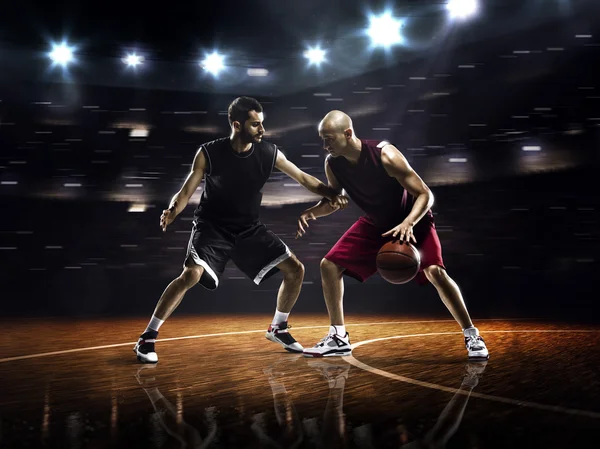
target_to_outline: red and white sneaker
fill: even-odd
[[[288,325],[286,321],[277,325],[270,325],[265,335],[267,339],[273,342],[281,344],[285,350],[295,353],[302,353],[304,348],[292,337],[288,329],[292,327]]]
[[[304,349],[303,354],[306,357],[320,357],[343,356],[351,355],[352,351],[351,345],[349,339],[349,334],[346,332],[345,336],[341,336],[337,334],[330,334],[322,339],[313,347],[308,349]]]
[[[465,345],[468,352],[468,359],[472,361],[483,361],[489,359],[489,353],[483,338],[479,335],[479,331],[476,327],[472,327],[464,330]]]
[[[153,363],[153,364],[158,362],[158,357],[155,351],[155,342],[159,332],[152,331],[148,331],[141,335],[133,349],[133,351],[136,355],[139,362],[144,363]]]

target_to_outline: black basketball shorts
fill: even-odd
[[[291,256],[291,252],[285,243],[263,224],[259,222],[251,225],[241,232],[232,233],[215,223],[205,219],[196,219],[193,224],[185,261],[189,260],[205,268],[199,284],[210,290],[216,289],[219,284],[219,280],[223,273],[227,262],[231,259],[240,270],[257,285],[279,271],[277,265]]]

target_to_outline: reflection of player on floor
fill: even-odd
[[[204,177],[207,182],[200,203],[195,211],[192,232],[182,274],[170,283],[159,300],[149,324],[133,349],[142,363],[155,363],[159,360],[154,348],[159,328],[178,306],[187,291],[197,283],[210,290],[216,289],[226,264],[230,259],[257,285],[280,270],[283,274],[283,281],[278,292],[276,314],[265,336],[270,340],[279,343],[290,352],[302,352],[303,348],[289,333],[287,324],[288,316],[299,295],[304,275],[304,267],[284,243],[258,220],[262,195],[261,190],[275,167],[312,192],[336,202],[337,207],[345,207],[345,199],[336,199],[337,192],[296,167],[272,144],[261,140],[264,132],[262,107],[258,101],[247,97],[241,97],[231,102],[228,112],[232,135],[202,145],[196,154],[191,170],[180,191],[172,198],[169,208],[163,211],[160,222],[163,232],[185,208]]]
[[[300,370],[300,366],[289,367],[291,360],[288,355],[264,370],[272,390],[273,400],[278,428],[273,432],[274,426],[269,426],[264,412],[254,416],[253,420],[252,429],[260,440],[262,447],[293,449],[299,447],[335,448],[346,447],[348,441],[346,420],[343,411],[343,396],[351,365],[340,359],[300,359],[310,367],[316,369],[328,383],[329,391],[326,404],[320,425],[318,417],[301,418],[298,413],[284,384],[284,378],[289,378],[289,383],[293,385],[297,381],[297,377]],[[314,400],[315,391],[311,391],[310,398]]]
[[[270,425],[267,412],[258,413],[253,416],[251,428],[261,443],[261,447],[288,449],[294,449],[300,447],[304,441],[304,432],[302,426],[302,421],[289,395],[284,382],[286,375],[290,377],[290,384],[294,383],[294,377],[298,373],[294,372],[294,376],[290,375],[290,362],[294,361],[294,357],[302,357],[301,354],[284,356],[263,370],[271,388],[275,415],[277,426]]]
[[[463,330],[469,359],[488,359],[488,352],[484,342],[471,320],[458,286],[448,275],[442,260],[441,247],[435,228],[432,212],[433,194],[395,146],[385,142],[362,140],[356,137],[350,117],[340,111],[330,111],[319,125],[319,134],[329,155],[324,163],[329,185],[340,193],[344,190],[366,214],[350,227],[324,258],[321,263],[323,291],[331,322],[330,333],[313,348],[303,350],[304,354],[312,357],[346,355],[351,353],[349,337],[345,329],[342,303],[343,297],[343,273],[363,282],[376,272],[376,255],[383,244],[395,237],[416,244],[421,254],[421,271],[416,279],[421,282],[431,281],[444,303]],[[297,238],[304,235],[308,220],[331,214],[339,208],[327,201],[322,201],[307,210],[299,217]]]
[[[165,432],[179,443],[181,448],[199,449],[203,449],[211,446],[217,436],[216,408],[212,407],[206,408],[204,412],[206,427],[206,436],[203,438],[200,431],[183,420],[180,414],[175,406],[163,396],[157,387],[156,379],[152,372],[148,372],[147,369],[153,370],[158,365],[146,365],[139,368],[136,374],[136,378],[139,384],[144,390],[150,400],[155,411],[155,416],[158,421],[158,423]],[[155,441],[157,447],[163,446],[157,441]]]
[[[309,437],[315,442],[315,446],[319,448],[329,448],[348,447],[350,439],[347,433],[348,427],[346,416],[343,410],[345,388],[352,366],[341,359],[324,359],[312,360],[307,360],[307,365],[318,371],[327,382],[329,387],[329,391],[327,401],[323,415],[322,425],[319,433],[315,427],[317,423],[313,423],[312,432],[307,431]]]
[[[460,427],[471,393],[478,383],[485,369],[487,361],[469,363],[465,364],[465,373],[460,386],[458,390],[440,414],[434,426],[424,435],[420,438],[414,438],[406,427],[402,425],[396,426],[392,432],[385,432],[373,431],[370,423],[354,429],[354,436],[358,447],[365,449],[372,449],[386,445],[391,441],[398,441],[403,444],[397,447],[404,449],[444,449],[447,443]]]

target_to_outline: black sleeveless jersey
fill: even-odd
[[[263,187],[270,175],[274,167],[277,154],[277,147],[270,142],[253,143],[251,149],[243,153],[236,153],[232,148],[229,137],[225,137],[204,144],[200,147],[206,156],[207,164],[205,175],[205,188],[202,194],[200,202],[194,213],[195,218],[206,219],[237,232],[258,221]]]

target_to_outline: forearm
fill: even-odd
[[[317,218],[329,215],[339,209],[332,207],[329,201],[325,199],[323,199],[314,206],[306,210],[307,213],[312,213],[315,218]]]
[[[411,211],[405,220],[407,222],[414,226],[418,223],[432,206],[434,201],[433,194],[430,192],[419,194],[417,197]]]
[[[325,197],[332,200],[335,196],[339,194],[336,190],[328,186],[315,177],[307,175],[303,181],[302,185],[310,191],[320,196]]]
[[[174,212],[175,216],[179,215],[186,207],[189,201],[189,196],[184,193],[183,191],[179,191],[173,196],[169,205],[169,208],[174,207]]]

